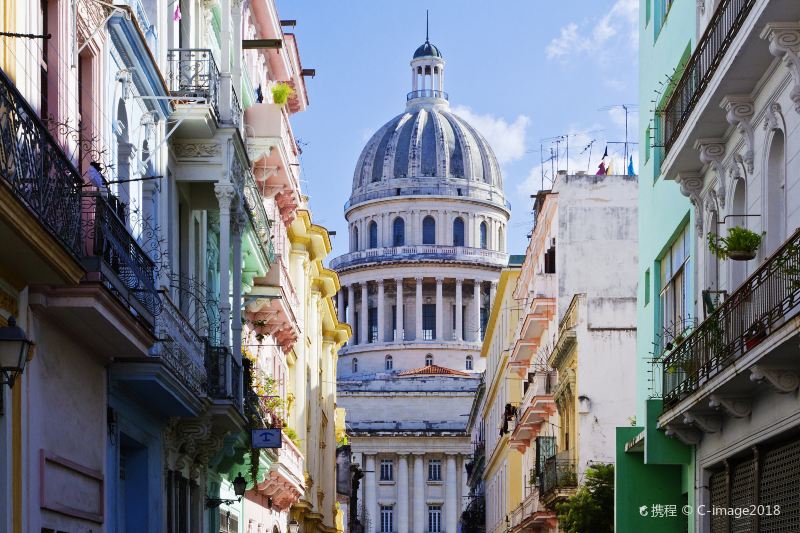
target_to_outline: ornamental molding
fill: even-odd
[[[211,158],[220,157],[222,153],[222,146],[217,143],[174,143],[173,148],[175,155],[179,158]]]
[[[751,370],[750,380],[754,382],[766,382],[774,388],[779,393],[790,393],[797,389],[800,384],[800,377],[797,372],[790,370],[764,367],[760,365],[755,365],[749,369]]]
[[[226,183],[216,183],[214,187],[214,193],[217,198],[221,212],[226,211],[230,211],[232,203],[236,196],[236,189],[232,184]]]
[[[730,125],[736,127],[738,132],[743,136],[746,141],[746,148],[742,157],[745,163],[747,171],[752,174],[754,171],[754,128],[752,122],[754,111],[754,106],[753,99],[748,95],[726,95],[722,100],[720,107],[726,111],[726,119]]]
[[[790,72],[794,83],[789,95],[795,105],[795,111],[800,113],[800,22],[773,22],[766,24],[760,35],[762,39],[769,41],[769,50],[772,55],[781,59]]]
[[[701,199],[701,192],[703,188],[704,179],[702,174],[698,172],[689,172],[687,173],[678,173],[675,180],[680,186],[681,193],[688,198],[694,207],[695,215],[695,228],[699,236],[703,234],[703,214],[702,212],[704,203]]]
[[[687,445],[698,445],[702,438],[702,432],[695,428],[691,427],[672,425],[673,424],[666,426],[665,432],[666,436],[676,438]]]
[[[705,0],[697,0],[697,8],[700,14],[704,15],[706,10],[705,7]]]
[[[688,425],[692,425],[700,429],[705,433],[716,433],[722,429],[722,419],[720,415],[716,414],[702,415],[686,413],[684,416],[684,423]]]
[[[779,103],[774,102],[766,106],[763,127],[764,131],[785,131],[784,121],[781,107]]]
[[[732,417],[739,418],[745,418],[751,413],[752,407],[752,403],[750,399],[746,398],[732,397],[716,395],[711,395],[709,398],[709,407],[723,410]]]
[[[726,175],[723,161],[725,154],[725,144],[723,139],[717,138],[701,138],[696,140],[694,146],[699,152],[699,159],[705,165],[711,165],[717,174],[717,194],[719,198],[725,198],[726,194],[726,186],[725,179]],[[723,209],[724,207],[724,199],[723,201]]]

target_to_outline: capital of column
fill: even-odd
[[[221,211],[229,212],[233,201],[236,195],[236,189],[231,183],[216,183],[214,187],[214,191],[218,201],[220,210]]]
[[[443,283],[444,279],[443,277],[437,277],[435,278],[437,285],[441,285]]]
[[[461,287],[463,283],[464,279],[460,278],[456,278],[455,282],[457,287]]]
[[[414,278],[417,284],[421,284],[423,282],[424,278],[422,277],[416,277]]]
[[[401,285],[403,283],[404,279],[405,278],[398,277],[396,278],[394,278],[394,280],[397,285]]]
[[[375,282],[379,287],[383,287],[384,285],[384,279],[377,279],[379,280],[375,280]]]

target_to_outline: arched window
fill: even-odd
[[[433,364],[433,358],[432,354],[427,354],[425,357],[425,366],[432,366]]]
[[[351,243],[351,251],[358,251],[359,247],[359,232],[357,227],[353,228]]]
[[[369,248],[378,248],[378,227],[376,222],[372,221],[369,225]]]
[[[466,364],[465,366],[466,370],[473,370],[473,359],[471,355],[467,355],[466,358]]]
[[[405,228],[404,219],[400,217],[396,217],[393,223],[393,246],[404,246],[405,242]]]
[[[480,229],[480,248],[485,249],[487,248],[488,228],[486,222],[481,222]]]
[[[358,373],[358,360],[357,358],[353,358],[351,363],[352,367],[352,372],[353,374]]]
[[[766,201],[763,208],[766,212],[766,253],[771,254],[783,243],[787,236],[786,232],[785,157],[785,139],[782,131],[775,131],[769,149],[766,183],[765,182]]]
[[[435,236],[436,230],[436,226],[435,219],[431,216],[426,216],[423,220],[423,228],[422,243],[428,245],[434,245],[436,240]]]
[[[464,228],[464,221],[461,217],[457,217],[454,221],[453,226],[453,246],[464,246]]]
[[[393,359],[392,355],[386,355],[385,360],[385,369],[388,370],[392,370],[393,368]]]

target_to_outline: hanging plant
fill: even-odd
[[[294,93],[294,89],[286,83],[276,83],[271,89],[273,100],[274,103],[281,106],[285,104],[288,100]]]
[[[728,235],[724,237],[711,233],[708,234],[708,246],[710,251],[715,255],[721,259],[729,259],[741,261],[750,260],[754,258],[763,238],[765,232],[759,234],[742,227],[736,226],[728,229]]]

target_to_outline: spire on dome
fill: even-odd
[[[426,43],[429,43],[429,11],[430,10],[426,9]]]

